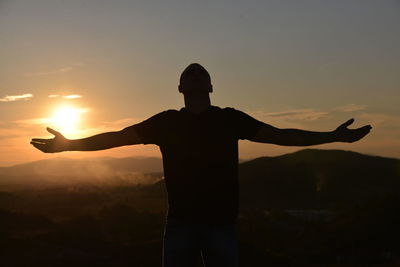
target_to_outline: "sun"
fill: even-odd
[[[59,130],[64,133],[73,133],[76,131],[81,118],[80,118],[82,111],[79,109],[72,106],[59,106],[54,112],[51,118],[50,119],[51,126]]]

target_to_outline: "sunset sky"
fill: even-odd
[[[167,109],[180,109],[183,105],[183,98],[177,89],[179,75],[189,63],[198,62],[210,72],[214,89],[211,98],[213,105],[234,107],[278,128],[297,128],[319,131],[330,131],[350,118],[355,117],[354,127],[372,124],[372,132],[363,140],[351,144],[337,143],[314,147],[324,149],[346,149],[368,154],[400,158],[400,0],[315,0],[233,1],[101,0],[97,1],[59,0],[0,0],[0,167],[36,160],[59,157],[92,157],[161,156],[157,146],[141,145],[96,152],[68,152],[57,154],[43,154],[28,143],[32,137],[52,137],[45,130],[46,125],[61,130],[68,138],[77,138],[107,131],[119,130]],[[284,147],[240,141],[240,157],[245,159],[261,156],[272,156],[298,150],[300,147]]]

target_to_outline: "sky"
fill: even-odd
[[[140,145],[95,152],[67,152],[45,155],[28,144],[33,137],[52,137],[45,129],[48,125],[61,131],[69,138],[79,138],[107,131],[115,131],[139,122],[163,110],[180,108],[185,104],[177,88],[180,72],[193,61],[202,64],[211,74],[214,91],[211,95],[212,104],[221,107],[234,107],[278,128],[296,128],[318,131],[331,131],[350,118],[356,118],[352,128],[370,124],[374,128],[367,137],[355,143],[334,143],[311,147],[322,149],[345,149],[373,155],[400,158],[400,1],[396,0],[309,0],[237,1],[119,0],[68,0],[0,0],[0,166],[7,166],[36,160],[60,157],[80,158],[95,157],[161,156],[158,147]],[[247,159],[263,156],[274,156],[302,149],[301,147],[285,147],[240,141],[240,158]]]

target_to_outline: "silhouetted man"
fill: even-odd
[[[179,110],[169,110],[159,113],[144,121],[116,132],[110,132],[71,141],[55,130],[48,128],[46,129],[56,137],[52,139],[32,139],[31,144],[38,149],[47,153],[66,151],[86,151],[101,150],[125,145],[144,144],[157,144],[162,152],[165,181],[168,194],[168,215],[165,229],[163,259],[165,267],[194,266],[201,252],[205,266],[238,266],[237,251],[236,226],[238,210],[238,139],[245,139],[256,142],[290,146],[305,146],[336,142],[354,142],[367,135],[372,127],[368,125],[357,129],[346,128],[355,121],[351,119],[330,132],[314,132],[295,129],[280,129],[259,121],[240,111],[230,108],[222,108],[211,105],[209,95],[213,89],[209,73],[200,65],[195,63],[188,66],[183,72],[180,78],[179,90],[184,96],[185,107]]]

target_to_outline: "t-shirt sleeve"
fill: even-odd
[[[241,111],[231,108],[227,108],[229,116],[229,121],[236,137],[239,139],[251,139],[256,135],[258,131],[264,124],[264,123],[260,121]]]
[[[153,116],[137,124],[128,127],[122,130],[128,134],[131,132],[133,132],[139,136],[140,143],[145,144],[155,144],[159,145],[161,141],[162,136],[166,128],[167,111],[164,111]]]

